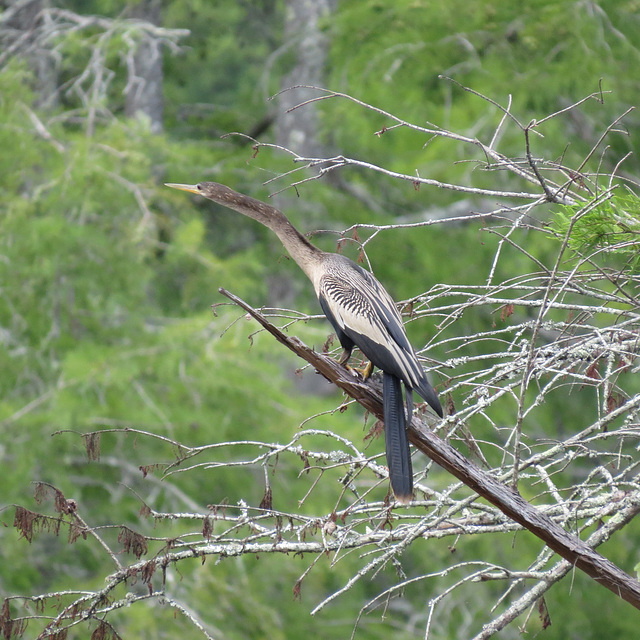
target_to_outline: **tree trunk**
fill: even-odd
[[[126,91],[126,101],[125,112],[128,117],[137,117],[141,114],[150,119],[152,133],[159,133],[163,128],[163,64],[160,41],[147,33],[141,33],[139,42],[134,54],[127,61],[129,75]],[[132,9],[132,16],[156,25],[160,25],[161,15],[161,0],[144,0]]]
[[[24,55],[27,59],[37,78],[37,92],[36,107],[50,106],[56,101],[57,95],[58,75],[55,61],[49,50],[43,47],[39,37],[39,27],[41,23],[42,11],[49,7],[49,0],[20,0],[13,2],[0,2],[0,7],[3,11],[0,29],[0,41],[5,52],[14,49],[15,55]]]
[[[283,89],[298,85],[324,86],[324,71],[329,38],[321,30],[321,21],[329,16],[337,4],[336,0],[288,0],[286,4],[285,31],[285,42],[294,47],[297,53],[297,62],[291,71],[283,77],[281,85]],[[322,156],[322,145],[317,136],[318,126],[318,118],[315,104],[287,113],[288,109],[312,97],[317,97],[317,92],[307,89],[298,89],[280,94],[280,106],[276,123],[276,137],[277,143],[303,156]]]

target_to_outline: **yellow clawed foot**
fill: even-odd
[[[358,368],[352,367],[347,363],[351,356],[351,349],[344,349],[342,354],[338,361],[338,363],[345,366],[350,372],[355,372],[365,380],[367,380],[371,375],[374,367],[372,363],[368,362],[364,368]]]
[[[370,377],[373,370],[373,364],[369,361],[366,366],[362,368],[351,367],[350,365],[346,364],[345,365],[348,370],[355,372],[360,376],[366,381]]]

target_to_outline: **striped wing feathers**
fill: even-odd
[[[349,260],[336,274],[332,269],[327,269],[319,280],[318,295],[326,304],[339,328],[351,339],[378,368],[390,370],[381,364],[393,361],[398,370],[397,374],[412,388],[420,386],[424,373],[408,341],[400,315],[391,297],[374,276]],[[367,349],[370,343],[375,344]]]

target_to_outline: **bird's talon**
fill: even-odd
[[[373,368],[372,362],[368,362],[366,366],[362,368],[353,367],[345,363],[345,367],[351,372],[354,377],[360,377],[365,382],[371,375]]]

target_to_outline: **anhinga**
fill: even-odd
[[[392,298],[372,274],[342,255],[324,252],[311,244],[302,234],[298,232],[281,211],[267,204],[236,192],[219,183],[206,182],[195,185],[170,184],[166,186],[198,194],[256,220],[274,232],[292,257],[312,282],[323,311],[335,330],[343,349],[339,362],[346,365],[356,345],[370,361],[365,377],[369,375],[374,365],[383,371],[383,395],[386,453],[391,487],[397,500],[404,503],[411,502],[413,490],[413,477],[408,438],[406,429],[413,412],[413,389],[442,417],[443,413],[440,402],[408,340],[400,315]],[[407,414],[404,410],[402,383],[406,386]]]

